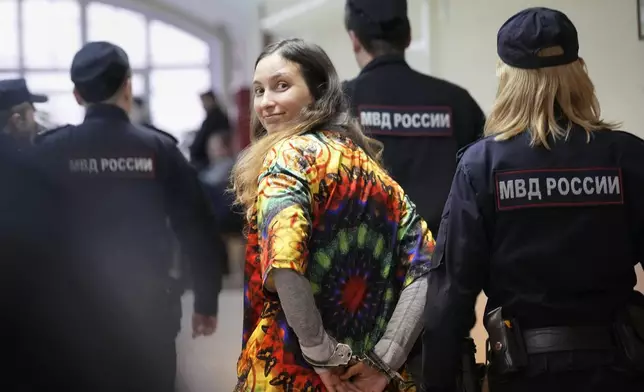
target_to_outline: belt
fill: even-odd
[[[616,348],[611,328],[607,327],[549,327],[545,328],[531,329],[523,332],[524,340],[527,354],[538,354],[567,351],[586,350],[611,350]]]

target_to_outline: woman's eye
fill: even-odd
[[[256,88],[254,91],[255,95],[257,96],[262,94],[263,93],[263,89],[259,88]]]
[[[277,88],[280,90],[283,90],[287,88],[288,88],[288,84],[284,82],[280,82],[277,84]]]

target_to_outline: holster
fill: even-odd
[[[509,318],[504,318],[501,306],[486,314],[484,318],[484,325],[488,333],[487,348],[486,352],[488,365],[490,373],[501,376],[515,373],[527,366],[528,360],[528,355],[526,350],[522,332],[517,321]]]
[[[624,311],[620,313],[613,327],[614,331],[615,339],[620,349],[623,362],[630,368],[638,373],[644,373],[644,295],[638,292],[634,294],[634,298]]]

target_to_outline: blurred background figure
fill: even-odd
[[[3,133],[7,134],[16,141],[21,148],[27,147],[31,145],[34,137],[43,127],[38,124],[35,117],[35,110],[34,103],[43,103],[48,101],[47,96],[32,94],[28,88],[24,78],[15,79],[0,80],[0,127]]]
[[[193,164],[199,171],[209,165],[208,148],[208,143],[210,136],[216,133],[224,132],[229,133],[231,130],[229,120],[223,108],[212,90],[210,90],[200,95],[201,102],[204,110],[206,113],[206,117],[195,137],[190,148],[190,155]]]
[[[232,134],[228,132],[213,133],[208,139],[207,146],[208,165],[200,171],[199,177],[203,184],[209,197],[219,230],[227,246],[227,260],[222,265],[225,275],[236,274],[233,278],[240,278],[242,263],[244,259],[243,239],[241,237],[244,224],[243,212],[239,206],[235,205],[234,195],[229,189],[231,185],[230,178],[232,169],[236,161],[236,157],[232,144]]]
[[[155,130],[160,130],[152,124],[149,108],[147,103],[144,98],[140,97],[134,97],[132,103],[132,108],[130,114],[130,119],[132,123],[146,127]]]
[[[230,185],[230,174],[236,160],[236,155],[233,150],[231,144],[232,136],[229,132],[212,134],[209,138],[207,144],[207,154],[209,161],[208,165],[200,173],[200,178],[208,190],[219,225],[223,231],[230,234],[235,233],[241,233],[243,221],[240,215],[234,212],[234,198],[232,194],[228,189]]]

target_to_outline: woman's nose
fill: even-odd
[[[261,108],[265,110],[265,109],[269,109],[276,105],[275,104],[270,93],[266,92],[265,92],[260,103]]]

